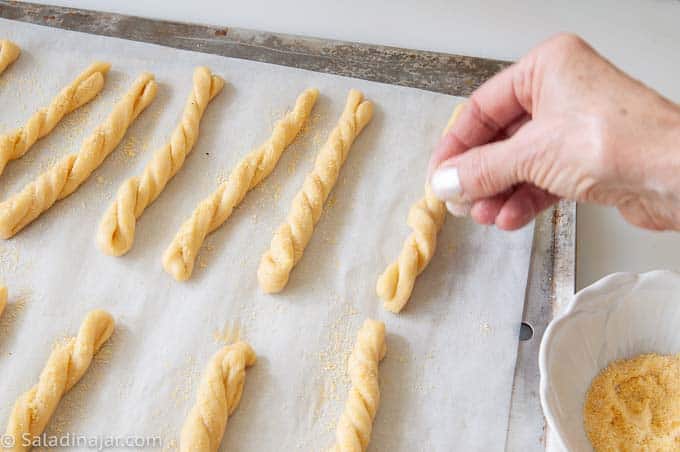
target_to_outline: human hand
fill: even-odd
[[[680,229],[680,108],[641,83],[622,72],[601,56],[581,39],[573,35],[563,34],[550,39],[537,47],[519,61],[495,76],[473,93],[458,119],[441,141],[430,161],[430,182],[434,193],[453,210],[460,207],[457,202],[461,197],[472,203],[470,214],[476,222],[510,230],[525,226],[539,213],[562,198],[617,207],[626,220],[635,225],[650,229]]]

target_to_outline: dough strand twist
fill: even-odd
[[[446,215],[446,205],[433,195],[428,184],[425,188],[425,196],[412,206],[408,214],[407,223],[413,232],[405,241],[398,259],[387,267],[383,274],[379,277],[376,288],[377,295],[384,301],[385,309],[398,314],[407,303],[414,287],[417,276],[426,268],[433,256],[436,249],[437,235],[444,223]],[[464,104],[459,104],[454,110],[443,133],[444,135],[453,124],[460,113]]]
[[[378,375],[379,362],[383,359],[386,353],[385,332],[385,325],[378,321],[367,319],[359,330],[356,343],[349,359],[349,371],[351,386],[344,410],[337,425],[336,434],[336,442],[329,452],[362,452],[366,450],[370,440],[374,419],[380,403],[380,395]]]
[[[77,337],[58,343],[53,350],[41,375],[37,384],[16,401],[11,413],[5,435],[14,439],[14,446],[3,450],[15,452],[30,450],[24,444],[26,438],[32,438],[42,434],[62,398],[83,376],[89,367],[95,355],[112,334],[114,329],[114,321],[110,314],[101,310],[96,310],[89,313],[80,328]]]
[[[2,74],[6,68],[16,60],[19,56],[21,52],[20,48],[15,44],[8,40],[0,40],[0,74]]]
[[[311,238],[316,224],[319,220],[325,202],[336,182],[340,171],[355,139],[372,118],[374,104],[364,99],[363,94],[356,90],[350,90],[345,108],[337,124],[317,156],[312,172],[307,175],[302,188],[294,198],[287,218],[275,233],[268,251],[262,256],[258,271],[258,278],[261,288],[268,293],[280,292],[286,285],[291,271],[301,258],[305,249]]]
[[[256,355],[252,348],[245,342],[238,343],[224,347],[213,356],[199,385],[196,404],[192,408],[182,428],[180,439],[180,452],[216,452],[220,445],[229,417],[239,404],[242,394],[245,380],[246,368],[256,363]]]
[[[12,237],[52,206],[55,202],[72,194],[106,158],[120,142],[131,124],[138,116],[155,98],[157,86],[152,73],[143,73],[136,81],[124,97],[114,106],[113,110],[105,122],[99,126],[95,130],[83,143],[78,153],[67,155],[19,192],[0,204],[0,237],[6,239]]]
[[[181,120],[173,132],[169,143],[157,150],[141,176],[130,178],[121,185],[113,203],[104,215],[100,225],[97,237],[98,245],[104,253],[114,256],[124,255],[133,245],[137,220],[148,206],[158,197],[168,183],[182,167],[186,158],[191,151],[198,137],[200,121],[208,104],[223,88],[224,80],[205,67],[199,67],[194,70],[192,91],[187,100]]]
[[[181,227],[163,256],[163,266],[178,282],[190,279],[198,252],[206,236],[218,228],[226,221],[248,192],[256,186],[272,172],[286,148],[291,144],[302,128],[310,114],[318,96],[318,89],[307,89],[298,97],[294,109],[285,114],[283,118],[275,124],[272,134],[260,147],[252,151],[242,159],[232,171],[228,178],[212,195],[201,202],[192,215]]]
[[[8,162],[22,157],[37,141],[50,133],[62,119],[66,115],[92,100],[104,87],[105,76],[109,71],[111,64],[103,62],[95,62],[83,72],[69,85],[62,90],[52,101],[48,107],[42,108],[33,115],[24,126],[19,128],[8,134],[0,135],[0,176],[4,170]]]
[[[4,285],[0,284],[0,315],[1,317],[6,307],[7,303],[8,294],[7,289]]]

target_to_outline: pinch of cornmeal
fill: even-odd
[[[614,361],[594,379],[587,393],[584,409],[584,425],[589,439],[596,452],[607,451],[662,451],[680,450],[680,359],[680,355],[672,356],[662,356],[654,354],[646,354],[627,360]]]

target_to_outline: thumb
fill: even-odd
[[[443,162],[434,172],[430,180],[431,187],[435,196],[443,201],[454,203],[465,201],[469,202],[491,197],[505,191],[522,182],[526,182],[522,177],[528,161],[537,145],[536,141],[533,137],[532,124],[528,123],[514,135],[507,139],[472,148],[465,152]]]

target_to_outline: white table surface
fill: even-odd
[[[627,0],[611,0],[562,2],[531,0],[521,2],[430,0],[419,1],[389,0],[348,0],[341,2],[306,0],[291,2],[256,0],[244,1],[204,0],[181,1],[173,0],[69,0],[47,1],[43,3],[115,12],[170,20],[249,28],[271,31],[503,59],[516,59],[541,40],[559,31],[572,31],[580,34],[620,67],[675,101],[680,103],[680,2],[673,0],[638,2]],[[680,269],[680,234],[644,232],[626,224],[615,210],[585,205],[578,209],[577,287],[582,287],[609,273],[620,271],[641,271],[659,268]]]

